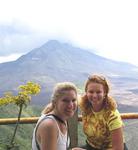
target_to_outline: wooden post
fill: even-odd
[[[69,119],[68,123],[69,127],[69,133],[71,144],[70,148],[71,147],[72,148],[77,146],[78,144],[78,114],[77,111],[73,117]]]

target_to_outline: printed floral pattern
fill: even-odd
[[[93,112],[91,114],[87,115],[84,114],[83,117],[83,128],[84,132],[87,136],[87,140],[89,144],[97,148],[110,148],[112,147],[111,140],[111,131],[115,129],[120,128],[122,125],[122,121],[119,112],[117,110],[113,112],[110,112],[110,114],[103,109],[103,110],[97,113]]]

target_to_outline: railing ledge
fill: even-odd
[[[39,118],[40,117],[23,117],[25,118],[20,118],[20,124],[31,124],[36,123]],[[1,118],[0,121],[0,125],[1,125],[16,124],[17,120],[17,118]],[[138,113],[121,113],[121,118],[124,119],[138,119]],[[78,117],[78,121],[82,121],[82,117],[80,114]]]

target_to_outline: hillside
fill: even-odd
[[[138,67],[124,62],[119,62],[104,58],[86,50],[71,45],[67,43],[61,43],[55,40],[52,40],[39,47],[34,49],[25,55],[21,56],[20,58],[15,61],[0,64],[0,97],[4,92],[9,91],[17,92],[17,87],[24,84],[29,81],[33,81],[41,85],[42,89],[40,94],[36,97],[32,97],[31,106],[27,107],[23,112],[23,116],[40,116],[41,109],[45,104],[49,102],[53,86],[55,83],[63,81],[71,81],[75,83],[83,94],[84,82],[87,78],[89,74],[94,73],[100,73],[105,75],[110,81],[111,89],[110,93],[117,101],[120,112],[138,112]],[[31,141],[34,125],[28,124],[26,125],[20,125],[16,138],[17,142],[21,146],[20,150],[31,150]],[[129,121],[125,121],[126,126],[125,131],[126,141],[130,150],[137,150],[138,148],[136,144],[138,140],[138,133],[136,132],[138,129],[138,120],[133,120]],[[7,141],[7,143],[9,138],[13,133],[14,125],[0,125],[0,150],[4,150],[4,142]],[[9,105],[11,106],[6,106],[0,107],[0,118],[17,117],[17,107]],[[81,127],[79,122],[79,144],[83,144],[85,140]]]
[[[15,139],[16,143],[20,145],[20,150],[30,150],[31,148],[31,141],[33,129],[35,124],[20,124],[17,131],[16,137]],[[13,133],[15,126],[16,125],[0,125],[0,150],[5,150],[5,144],[9,142]],[[0,109],[0,118],[12,118],[17,117],[17,111],[18,111],[16,106],[10,105],[6,105],[8,106],[1,106]],[[22,117],[23,117],[40,116],[41,108],[34,106],[30,106],[28,107],[23,109],[23,112]]]
[[[19,127],[17,131],[16,140],[16,141],[20,146],[20,150],[30,150],[31,148],[31,140],[33,131],[35,124],[22,124],[24,125],[19,125]],[[136,132],[138,129],[138,119],[133,119],[135,120],[124,120],[125,126],[124,130],[125,132],[125,137],[127,145],[129,149],[130,150],[136,150],[138,149],[138,145],[136,144],[138,140],[138,132]],[[0,150],[5,150],[4,146],[9,140],[9,139],[13,133],[13,130],[15,125],[0,125]],[[17,116],[17,108],[16,106],[8,105],[10,106],[6,106],[0,107],[0,118],[4,118],[15,117]],[[23,113],[22,117],[39,116],[42,109],[42,108],[34,106],[30,106],[24,109],[23,108]],[[83,145],[85,142],[85,137],[82,130],[82,125],[79,121],[78,126],[78,138],[79,142],[78,143],[79,145]]]
[[[0,96],[6,91],[12,91],[16,93],[18,86],[24,84],[28,81],[33,81],[41,85],[42,89],[37,99],[35,98],[32,99],[33,104],[44,106],[49,101],[53,86],[55,83],[63,81],[71,81],[78,85],[83,86],[84,82],[87,78],[89,74],[94,73],[98,73],[103,74],[111,80],[112,92],[111,94],[115,97],[120,104],[128,106],[131,105],[132,107],[134,103],[138,108],[138,101],[137,103],[138,93],[138,67],[134,66],[134,65],[123,62],[114,61],[97,55],[91,52],[86,49],[82,49],[71,45],[67,43],[62,43],[55,40],[51,40],[39,47],[34,49],[25,55],[21,56],[20,58],[15,61],[0,64],[0,86]]]

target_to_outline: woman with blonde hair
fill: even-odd
[[[83,128],[85,134],[87,138],[86,143],[86,145],[82,147],[88,150],[127,150],[127,148],[125,144],[123,133],[123,123],[120,116],[119,112],[117,109],[117,105],[114,99],[108,95],[109,93],[109,86],[107,81],[104,76],[96,75],[91,75],[87,80],[85,86],[85,93],[80,100],[79,105],[82,112]]]
[[[68,130],[67,121],[69,118],[73,116],[77,108],[77,91],[76,87],[73,83],[67,82],[57,83],[53,91],[53,93],[51,99],[51,103],[46,106],[42,113],[42,115],[38,121],[34,130],[32,142],[32,150],[65,150],[68,148],[69,144]]]

